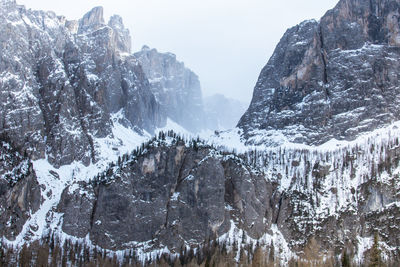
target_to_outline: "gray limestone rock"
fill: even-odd
[[[400,6],[399,1],[370,1],[342,0],[322,17],[320,21],[306,21],[288,30],[280,41],[268,63],[263,69],[256,84],[251,105],[239,122],[238,126],[243,129],[249,143],[260,142],[269,143],[267,135],[276,130],[282,133],[291,141],[296,143],[321,144],[333,138],[341,140],[352,140],[360,134],[382,127],[400,118],[398,97],[400,85],[398,80],[400,52],[398,15]],[[253,141],[252,137],[263,134],[267,137]]]
[[[103,11],[104,12],[102,7],[95,7],[89,12],[84,15],[82,19],[79,20],[79,26],[78,33],[84,33],[89,30],[91,31],[95,31],[103,27],[104,27],[105,23],[103,15]]]
[[[145,130],[152,133],[154,129],[165,124],[165,117],[162,113],[139,63],[130,53],[131,42],[129,31],[124,28],[121,17],[113,16],[107,25],[104,21],[102,8],[98,7],[87,13],[79,22],[69,21],[50,12],[28,10],[12,1],[3,1],[0,18],[0,133],[5,133],[12,138],[13,142],[28,152],[32,159],[44,158],[46,153],[50,162],[56,166],[68,164],[74,161],[81,161],[86,165],[97,160],[93,143],[95,138],[100,138],[111,134],[112,123],[110,119],[111,114],[122,111],[126,118],[125,124],[140,131]]]
[[[205,122],[202,96],[200,84],[198,76],[189,69],[185,67],[184,63],[177,61],[176,56],[171,53],[160,53],[155,49],[151,49],[145,46],[141,50],[134,55],[143,67],[143,70],[150,82],[151,90],[160,104],[163,112],[171,119],[191,132],[196,133],[205,128]]]
[[[211,148],[202,146],[198,148],[189,147],[181,140],[172,145],[149,145],[141,156],[131,158],[108,170],[100,183],[74,185],[64,191],[58,209],[64,216],[62,229],[68,234],[82,237],[89,233],[93,242],[102,247],[113,249],[136,247],[149,243],[154,248],[167,246],[171,250],[175,251],[185,244],[195,247],[206,240],[225,233],[231,228],[231,220],[240,224],[244,229],[248,229],[250,235],[256,238],[267,228],[262,219],[269,204],[268,196],[273,188],[250,168],[243,165],[243,160],[233,155],[223,155]],[[80,192],[85,192],[82,200]]]
[[[167,138],[160,136],[113,164],[104,172],[90,180],[71,183],[64,189],[57,207],[45,216],[55,224],[43,227],[61,227],[64,233],[81,238],[89,236],[93,244],[112,250],[138,248],[147,252],[166,247],[176,253],[184,245],[198,248],[204,241],[231,233],[236,240],[246,235],[254,240],[275,240],[277,258],[292,251],[300,256],[311,250],[323,255],[339,255],[348,247],[362,255],[362,241],[379,231],[386,255],[395,261],[399,259],[399,173],[400,151],[398,138],[391,135],[368,139],[363,143],[326,151],[289,148],[271,148],[264,151],[250,151],[242,155],[219,151],[199,141],[184,141],[180,138],[172,138],[170,132]],[[171,54],[164,54],[145,48],[134,56],[130,55],[130,37],[119,16],[114,16],[105,24],[101,8],[95,8],[79,21],[69,21],[50,12],[30,11],[12,1],[2,0],[0,13],[0,134],[4,137],[0,146],[0,235],[12,240],[41,203],[41,190],[29,161],[47,156],[55,167],[78,160],[86,165],[96,160],[96,152],[93,147],[94,138],[110,136],[112,127],[111,114],[121,111],[126,126],[151,132],[169,117],[192,131],[200,130],[202,109],[199,79]],[[370,131],[399,118],[399,26],[398,21],[399,1],[373,1],[343,0],[319,21],[308,21],[288,30],[261,74],[255,89],[252,103],[239,124],[251,144],[253,136],[266,133],[265,138],[257,138],[262,143],[269,143],[268,131],[280,131],[291,141],[317,145],[331,138],[351,140],[361,133]],[[62,216],[61,221],[55,215],[57,210]]]
[[[6,237],[9,240],[14,240],[16,236],[20,233],[25,223],[30,217],[30,216],[40,208],[41,200],[41,190],[36,178],[35,172],[33,171],[31,162],[19,152],[12,145],[1,138],[0,143],[0,236]]]
[[[205,241],[230,233],[237,239],[247,236],[255,240],[265,240],[266,236],[286,243],[290,251],[300,256],[312,248],[320,255],[339,255],[346,246],[355,251],[360,248],[359,239],[371,237],[377,229],[386,247],[398,247],[397,233],[399,196],[398,175],[386,176],[386,172],[392,173],[397,168],[400,157],[398,146],[394,143],[389,145],[384,144],[372,153],[369,146],[352,148],[321,154],[303,150],[249,152],[240,156],[216,150],[199,142],[194,145],[175,139],[166,141],[156,140],[144,146],[139,154],[134,152],[88,183],[74,184],[64,190],[57,211],[63,214],[62,230],[69,235],[80,237],[90,236],[93,243],[101,247],[118,250],[131,248],[142,249],[147,252],[166,247],[176,253],[185,244],[197,249]],[[374,167],[369,160],[380,154],[387,160],[378,162],[379,167],[374,175]],[[400,257],[397,250],[384,250],[390,259],[395,260]],[[285,253],[278,250],[275,257],[280,257]],[[372,169],[365,170],[365,165]],[[393,156],[389,158],[387,152]]]

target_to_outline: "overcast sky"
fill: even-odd
[[[318,19],[329,9],[333,8],[339,0],[281,0],[277,1],[263,0],[86,0],[70,0],[66,1],[44,0],[17,0],[17,2],[33,9],[51,10],[70,19],[78,19],[94,6],[104,6],[106,19],[113,14],[121,15],[125,25],[131,32],[134,52],[140,49],[145,44],[162,52],[171,52],[177,55],[178,60],[182,61],[199,76],[204,95],[210,95],[214,93],[221,93],[227,96],[248,102],[251,98],[254,86],[262,67],[266,64],[274,49],[286,29],[299,23],[304,20],[313,18]]]

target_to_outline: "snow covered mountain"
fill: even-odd
[[[166,117],[159,111],[160,107],[150,90],[150,86],[138,62],[130,53],[130,41],[129,32],[123,27],[121,18],[113,15],[107,25],[104,21],[102,7],[95,8],[78,21],[69,21],[50,12],[28,10],[12,1],[2,1],[0,13],[1,44],[0,83],[1,115],[0,132],[8,136],[11,141],[34,159],[47,157],[50,163],[59,166],[79,161],[86,165],[97,161],[97,153],[94,142],[94,138],[104,138],[112,133],[111,114],[121,111],[124,115],[124,125],[145,130],[151,133],[158,127],[165,125]]]
[[[398,100],[398,45],[400,1],[382,1],[342,0],[318,22],[307,21],[287,31],[257,82],[252,103],[235,129],[216,133],[203,141],[160,129],[174,124],[166,117],[173,118],[187,128],[197,130],[201,116],[195,113],[203,108],[197,77],[169,54],[146,48],[134,55],[130,55],[130,37],[119,16],[112,16],[108,25],[104,21],[101,8],[95,8],[78,21],[69,21],[52,13],[28,10],[12,1],[2,0],[0,14],[0,96],[2,101],[0,105],[0,231],[3,246],[0,250],[0,265],[7,261],[11,265],[20,261],[39,263],[44,252],[44,260],[56,266],[66,262],[73,266],[110,260],[109,265],[127,264],[194,265],[289,266],[339,266],[347,256],[354,265],[367,264],[374,254],[374,235],[379,237],[379,254],[388,265],[395,266],[400,260],[399,226],[400,220],[400,130]],[[188,98],[194,106],[173,106],[188,89]]]
[[[177,61],[176,56],[171,53],[161,53],[154,49],[144,46],[141,51],[135,53],[134,55],[140,63],[146,76],[149,80],[151,89],[157,100],[160,103],[162,112],[168,117],[192,133],[197,133],[205,128],[205,122],[202,95],[199,79],[195,73],[185,67],[184,63]]]
[[[382,127],[400,119],[399,106],[400,100],[399,95],[400,86],[398,77],[400,53],[400,35],[398,19],[399,13],[399,1],[383,0],[371,1],[341,0],[336,7],[324,15],[319,22],[313,20],[304,22],[288,30],[281,39],[268,63],[262,70],[255,88],[252,101],[248,110],[241,119],[238,125],[243,130],[248,143],[269,143],[268,137],[280,132],[293,143],[321,144],[333,138],[340,140],[353,140],[361,134]]]

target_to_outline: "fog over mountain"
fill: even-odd
[[[203,101],[204,105],[206,120],[206,127],[204,127],[208,129],[221,130],[225,130],[234,128],[237,124],[240,118],[246,110],[248,106],[247,104],[238,100],[228,98],[220,94],[216,94],[211,96],[205,97]]]
[[[400,0],[341,0],[319,20],[306,20],[288,29],[280,40],[269,60],[265,59],[249,105],[220,94],[204,97],[202,80],[180,56],[148,46],[134,53],[132,44],[136,39],[125,26],[123,17],[116,15],[106,18],[102,7],[93,7],[77,21],[52,12],[29,9],[13,0],[0,0],[0,266],[397,266],[400,259],[400,140],[400,83]],[[260,35],[268,34],[268,28],[254,27]],[[231,82],[222,80],[225,90],[229,90]],[[211,69],[214,58],[206,58]],[[199,53],[193,45],[192,54]]]
[[[162,1],[158,0],[133,0],[129,1],[121,0],[110,1],[106,0],[86,1],[72,0],[68,1],[34,0],[22,0],[18,2],[34,9],[54,11],[65,16],[69,19],[78,19],[95,6],[103,6],[106,20],[113,14],[118,14],[123,18],[125,27],[129,29],[133,37],[132,51],[140,51],[145,44],[163,53],[170,52],[176,54],[178,60],[183,62],[200,77],[204,96],[210,96],[217,93],[248,103],[252,96],[252,91],[260,71],[272,53],[280,38],[286,29],[306,19],[319,19],[325,12],[336,4],[337,0],[309,0],[301,1],[293,0],[271,1],[259,0],[241,1],[221,0],[217,1],[209,0],[197,1],[175,0]]]

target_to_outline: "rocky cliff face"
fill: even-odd
[[[288,30],[282,38],[268,63],[262,71],[255,88],[251,105],[238,124],[244,131],[249,143],[268,142],[268,136],[279,131],[290,141],[295,143],[320,144],[334,138],[341,140],[352,140],[360,134],[381,127],[399,119],[399,81],[398,77],[400,52],[399,47],[399,19],[400,1],[370,1],[342,0],[319,21],[306,21]]]
[[[290,148],[256,152],[252,151],[240,156],[219,151],[199,141],[185,142],[178,138],[167,137],[156,139],[124,157],[117,163],[88,183],[77,183],[65,188],[58,206],[58,212],[62,214],[62,230],[69,235],[81,238],[90,237],[91,242],[104,248],[119,250],[134,248],[143,254],[167,249],[173,253],[178,252],[183,245],[197,248],[207,240],[215,238],[228,245],[235,243],[238,250],[243,249],[252,241],[270,249],[276,261],[287,264],[292,257],[328,263],[327,259],[334,261],[344,250],[348,250],[355,264],[364,262],[364,254],[370,247],[374,233],[379,232],[382,251],[389,261],[396,261],[400,256],[397,249],[400,245],[396,237],[400,234],[397,225],[399,221],[399,173],[400,149],[396,138],[385,140],[367,140],[363,143],[323,153]]]
[[[261,74],[250,107],[239,123],[249,144],[263,144],[246,148],[239,140],[240,130],[220,134],[218,148],[198,140],[184,140],[172,132],[162,133],[128,154],[121,154],[137,146],[135,138],[143,140],[131,129],[152,131],[170,116],[191,130],[200,106],[185,106],[184,101],[193,102],[200,97],[197,77],[173,57],[147,48],[131,57],[129,35],[118,15],[105,24],[101,8],[95,8],[79,21],[68,21],[51,13],[27,10],[11,1],[2,1],[0,12],[0,191],[0,236],[5,237],[7,244],[18,245],[40,239],[50,232],[62,238],[100,247],[121,253],[133,250],[143,263],[163,252],[176,253],[183,247],[201,248],[214,238],[235,254],[235,261],[253,255],[255,244],[267,248],[273,261],[286,266],[290,260],[336,267],[343,252],[347,251],[354,263],[362,264],[372,245],[372,235],[379,233],[382,252],[388,261],[399,262],[399,217],[400,167],[399,122],[360,137],[352,142],[337,142],[320,146],[286,145],[268,148],[273,135],[282,135],[290,141],[319,144],[331,138],[354,139],[358,134],[381,127],[398,118],[398,25],[395,20],[399,7],[399,1],[371,1],[343,0],[318,22],[308,21],[288,30]],[[240,155],[228,152],[219,142],[233,150],[243,150]],[[101,151],[103,162],[94,163]],[[181,117],[177,106],[189,115]],[[226,142],[223,137],[232,134]],[[166,110],[170,103],[174,108]]]
[[[44,158],[46,154],[50,162],[57,166],[81,160],[86,165],[97,160],[93,140],[111,134],[112,123],[109,115],[121,110],[125,116],[125,125],[151,132],[157,127],[165,123],[165,118],[159,111],[159,106],[150,90],[150,86],[140,65],[134,57],[129,55],[131,46],[129,32],[124,28],[120,17],[114,16],[105,25],[102,7],[95,8],[78,21],[69,21],[50,12],[34,11],[28,10],[12,1],[1,1],[0,28],[1,32],[0,43],[0,132],[8,135],[16,145],[24,148],[33,159]]]
[[[62,229],[67,234],[83,238],[88,234],[94,243],[106,248],[119,249],[149,245],[148,249],[168,248],[176,251],[184,245],[197,246],[207,239],[227,233],[231,227],[231,221],[235,219],[243,229],[247,229],[250,235],[256,238],[268,228],[268,224],[264,224],[262,219],[269,204],[269,198],[273,186],[252,168],[246,165],[242,159],[234,155],[220,153],[213,148],[197,143],[186,143],[181,140],[167,137],[167,140],[152,141],[138,157],[132,154],[88,184],[76,184],[69,187],[64,191],[59,205],[59,212],[63,213]]]
[[[1,137],[0,140],[0,231],[1,235],[11,240],[13,240],[21,231],[28,218],[39,209],[41,202],[41,193],[38,181],[32,167],[32,164],[28,158],[23,156],[14,146],[10,144],[6,138]]]
[[[154,49],[144,46],[141,51],[134,54],[142,66],[144,72],[150,81],[151,90],[160,104],[163,111],[168,117],[188,130],[194,133],[198,132],[204,128],[204,115],[202,95],[198,76],[190,70],[181,62],[177,61],[176,56],[171,53],[161,53]]]

